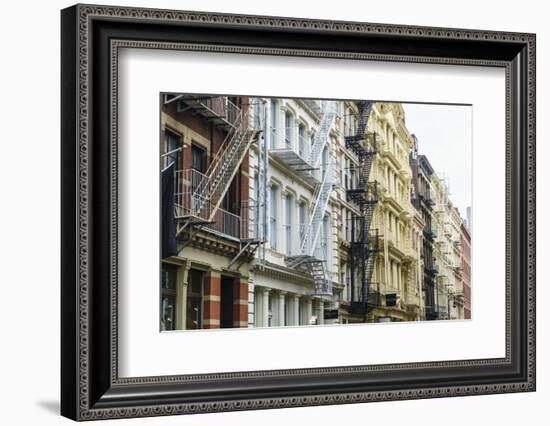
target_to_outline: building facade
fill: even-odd
[[[461,249],[460,230],[462,223],[460,215],[450,200],[448,186],[444,180],[433,174],[432,179],[433,196],[435,204],[434,209],[433,223],[436,234],[434,250],[434,256],[438,260],[438,271],[436,275],[436,302],[441,307],[438,319],[464,319],[463,302]]]
[[[176,250],[162,258],[161,295],[161,326],[162,330],[238,327],[271,327],[364,322],[408,321],[464,317],[464,307],[456,302],[463,285],[463,244],[454,244],[461,235],[461,219],[449,200],[445,184],[438,180],[426,156],[418,154],[418,141],[407,129],[402,105],[361,101],[324,101],[251,97],[164,95],[161,104],[161,171],[174,171],[174,191]],[[445,235],[447,221],[453,234],[438,245],[438,235]]]
[[[333,189],[335,176],[334,159],[336,132],[336,102],[321,103],[317,101],[294,99],[254,98],[255,126],[261,129],[260,143],[252,148],[250,155],[250,192],[258,202],[257,216],[263,242],[256,255],[248,290],[249,312],[248,322],[250,327],[289,326],[324,324],[326,310],[333,301],[334,245],[335,223]]]
[[[422,218],[413,206],[410,199],[412,171],[409,162],[409,157],[413,144],[413,140],[404,123],[404,113],[400,104],[373,103],[368,118],[367,131],[373,151],[371,170],[368,181],[373,195],[368,199],[372,205],[372,219],[370,230],[372,244],[366,248],[372,255],[373,270],[369,286],[367,303],[360,310],[354,307],[361,289],[357,284],[354,292],[353,283],[362,283],[361,277],[353,277],[353,271],[362,272],[361,268],[351,267],[352,259],[343,257],[341,267],[343,272],[345,289],[342,299],[342,322],[349,322],[411,321],[420,319],[421,307],[421,300],[420,252],[419,248],[420,234],[423,224]],[[361,185],[358,180],[360,166],[355,155],[349,150],[341,149],[343,178],[341,187],[348,195]],[[352,202],[343,203],[342,209],[343,225],[347,232],[342,244],[350,244],[356,205]],[[350,104],[344,114],[344,119],[354,113],[354,108]]]
[[[444,314],[446,310],[440,303],[438,296],[437,280],[436,277],[439,272],[435,242],[438,235],[437,233],[434,209],[435,204],[434,197],[434,192],[432,188],[432,177],[435,173],[427,157],[418,153],[418,139],[414,137],[414,145],[410,157],[410,162],[413,175],[412,178],[412,187],[411,198],[414,206],[419,212],[422,218],[424,226],[422,230],[421,249],[422,266],[423,270],[422,277],[422,290],[423,306],[422,319],[427,320],[431,320],[440,319]]]
[[[256,142],[257,133],[248,129],[248,97],[201,97],[174,95],[164,95],[161,100],[161,170],[174,167],[174,198],[176,245],[175,251],[161,260],[161,330],[239,327],[248,327],[248,294],[249,264],[253,257],[253,246],[245,246],[249,238],[249,202],[248,153],[251,145]]]
[[[462,223],[460,228],[461,232],[461,251],[462,273],[463,302],[464,310],[464,319],[471,319],[472,306],[471,305],[471,238],[470,231],[466,224]]]

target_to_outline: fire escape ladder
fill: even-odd
[[[376,182],[369,182],[374,157],[377,152],[376,136],[367,132],[368,121],[373,105],[372,101],[358,101],[359,117],[358,125],[355,134],[345,138],[347,148],[351,150],[357,155],[359,164],[358,170],[359,174],[357,186],[347,191],[347,199],[354,202],[358,206],[360,213],[352,217],[352,239],[349,250],[351,266],[351,295],[352,309],[366,316],[369,307],[378,304],[378,301],[369,297],[379,243],[377,231],[371,232],[370,228],[376,205],[378,201],[378,186]],[[355,284],[357,278],[360,283]]]
[[[310,273],[313,277],[314,285],[314,294],[317,296],[326,297],[330,297],[332,294],[332,282],[330,278],[324,261],[312,261],[308,263]]]
[[[314,255],[316,245],[323,221],[328,205],[333,184],[334,167],[333,163],[329,163],[327,168],[324,172],[322,181],[317,187],[314,195],[315,203],[311,211],[309,221],[303,233],[300,250],[302,254]]]
[[[309,271],[313,277],[315,290],[314,294],[320,296],[328,296],[332,295],[332,282],[326,267],[326,262],[330,260],[330,253],[322,251],[318,246],[318,240],[321,229],[323,225],[323,220],[329,203],[330,195],[333,184],[334,164],[330,162],[324,173],[322,182],[317,186],[315,194],[315,203],[311,211],[309,222],[305,228],[301,238],[300,254],[288,257],[287,261],[290,267],[297,267],[303,264],[307,265]]]
[[[314,137],[313,143],[308,158],[308,162],[314,169],[319,167],[322,159],[322,155],[324,148],[327,144],[329,139],[329,134],[335,120],[336,114],[336,101],[323,101],[321,111],[322,115],[319,128]]]
[[[323,157],[323,152],[330,136],[330,131],[336,118],[336,103],[332,101],[325,101],[322,105],[322,114],[320,126],[315,136],[311,151],[307,162],[315,169],[320,167],[319,176],[320,183],[316,184],[314,196],[315,202],[310,212],[309,220],[303,232],[300,244],[300,255],[287,257],[288,266],[297,267],[302,264],[306,265],[313,278],[314,284],[314,294],[323,297],[330,297],[332,293],[332,281],[325,262],[330,261],[330,253],[323,252],[317,247],[318,240],[329,203],[330,196],[334,181],[335,166],[330,159],[330,153],[327,164],[321,164]],[[317,171],[312,169],[312,173]]]

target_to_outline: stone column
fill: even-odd
[[[262,327],[268,327],[269,323],[269,297],[270,289],[265,287],[262,291],[262,323]]]
[[[299,326],[300,324],[300,320],[299,315],[300,311],[299,308],[300,302],[300,298],[298,295],[294,295],[293,298],[293,302],[292,306],[293,310],[292,320],[291,324],[295,326]]]
[[[263,290],[256,285],[254,293],[254,327],[263,327]]]
[[[311,297],[308,297],[306,300],[306,325],[310,325],[311,324],[310,322],[312,314],[312,301]]]
[[[285,322],[285,297],[286,293],[284,292],[280,292],[279,294],[278,311],[279,309],[278,316],[278,325],[282,327],[286,325]]]
[[[318,325],[323,325],[324,323],[324,303],[322,299],[319,299],[318,302],[318,312],[317,316],[318,318],[318,322],[317,320]]]

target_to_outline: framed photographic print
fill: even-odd
[[[535,35],[528,34],[88,5],[78,5],[62,10],[62,313],[62,415],[77,420],[133,417],[527,391],[535,391]]]

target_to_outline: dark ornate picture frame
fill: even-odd
[[[531,34],[255,16],[84,5],[76,5],[61,12],[62,89],[61,150],[62,230],[61,335],[61,414],[75,420],[84,420],[270,408],[529,391],[535,391],[535,35]],[[123,47],[206,51],[361,60],[499,67],[506,71],[506,243],[506,354],[505,358],[383,365],[352,366],[176,376],[118,378],[117,351],[117,86],[117,51]]]

